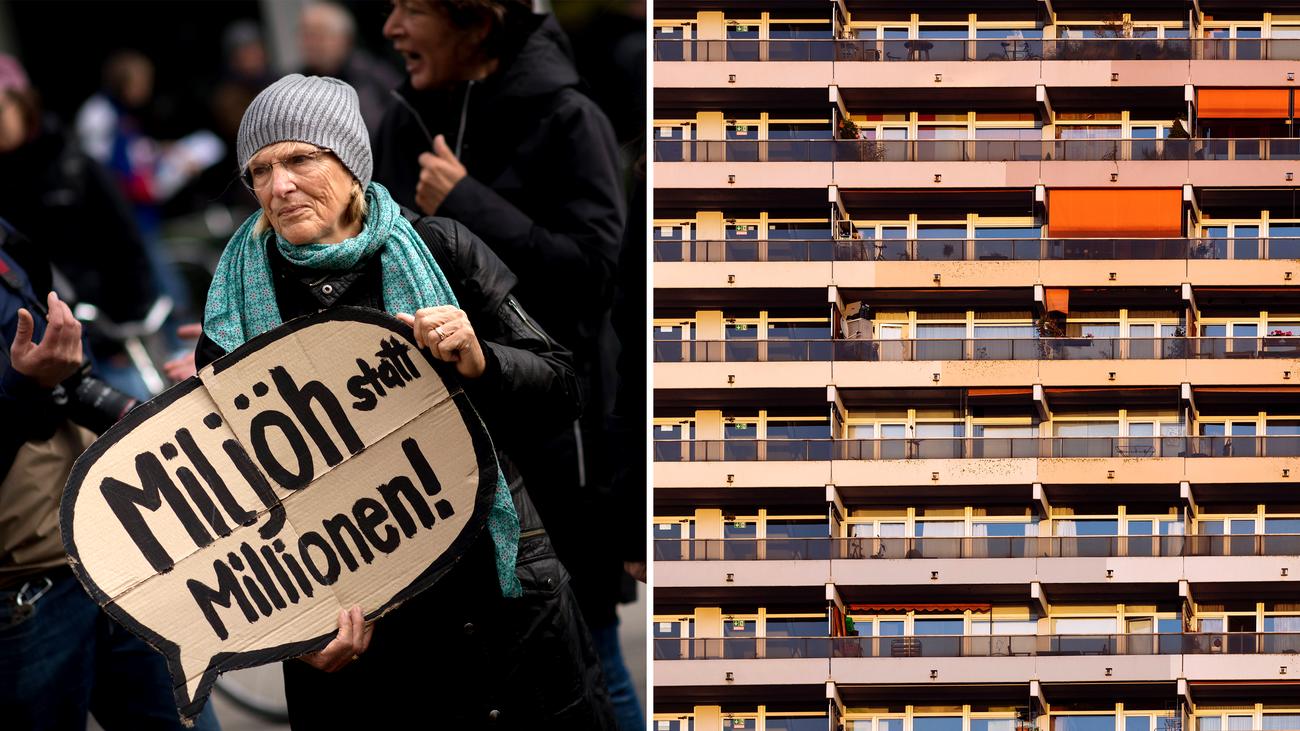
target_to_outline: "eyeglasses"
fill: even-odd
[[[259,192],[268,188],[273,178],[272,170],[275,165],[282,165],[286,171],[297,177],[309,174],[318,170],[323,163],[328,150],[318,149],[312,152],[296,153],[272,162],[249,165],[240,177],[245,187],[254,192]]]

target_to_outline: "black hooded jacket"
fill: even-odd
[[[435,214],[459,221],[491,247],[520,278],[516,291],[521,302],[551,335],[572,352],[587,405],[580,425],[552,433],[536,428],[533,448],[513,453],[563,560],[573,573],[575,590],[588,622],[597,627],[612,625],[622,580],[622,556],[599,547],[615,543],[618,531],[640,532],[639,514],[623,519],[611,514],[601,456],[604,422],[612,410],[612,374],[617,346],[609,319],[626,211],[616,139],[606,115],[582,92],[565,35],[551,15],[534,15],[489,79],[448,90],[416,92],[407,81],[398,91],[412,108],[394,103],[376,133],[374,179],[387,187],[399,203],[414,209],[419,172],[418,155],[431,150],[431,137],[442,134],[469,173],[451,191]]]
[[[599,332],[601,316],[609,310],[626,211],[621,191],[617,144],[607,117],[581,90],[564,33],[552,16],[534,16],[537,26],[514,56],[501,61],[501,69],[485,81],[447,91],[415,92],[407,82],[398,90],[420,116],[432,137],[442,133],[469,173],[449,194],[436,214],[459,221],[490,245],[511,269],[522,274],[519,297],[549,331],[582,359]],[[409,109],[396,104],[390,108],[376,134],[374,179],[385,185],[400,204],[414,209],[419,170],[418,155],[431,149],[430,141]]]

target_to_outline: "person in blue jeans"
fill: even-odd
[[[89,714],[106,730],[183,729],[173,696],[171,679],[163,656],[111,620],[84,591],[69,570],[58,530],[58,503],[73,462],[95,437],[136,403],[96,378],[84,364],[87,353],[80,328],[69,307],[50,288],[49,265],[39,250],[0,219],[0,727],[29,730],[85,728]],[[210,705],[192,727],[201,731],[219,731],[219,724]],[[36,297],[37,290],[50,292],[44,299]]]

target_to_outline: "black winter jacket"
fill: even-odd
[[[516,570],[525,591],[522,599],[501,598],[487,532],[439,583],[378,620],[369,650],[358,660],[336,673],[322,673],[297,660],[284,663],[286,690],[293,729],[446,727],[460,729],[497,728],[613,729],[613,720],[599,662],[562,567],[518,474],[509,459],[510,445],[528,439],[530,424],[571,421],[579,405],[569,354],[528,317],[511,293],[516,277],[481,241],[462,226],[446,219],[424,218],[414,225],[449,281],[484,346],[488,370],[465,388],[491,433],[520,518],[521,536]],[[297,267],[282,259],[271,242],[268,250],[278,305],[285,320],[332,306],[351,305],[383,310],[382,273],[377,256],[354,269],[321,278],[322,272]],[[195,358],[200,367],[223,354],[221,348],[203,336]]]
[[[457,220],[486,242],[521,278],[517,291],[520,300],[555,339],[571,350],[587,405],[581,424],[548,433],[534,424],[532,448],[512,452],[565,563],[573,573],[575,589],[589,624],[602,627],[613,624],[623,576],[621,554],[605,549],[623,533],[643,534],[641,515],[621,516],[611,512],[604,455],[605,420],[612,410],[616,342],[609,318],[626,208],[621,188],[617,143],[607,117],[581,90],[567,38],[553,17],[538,15],[517,47],[506,51],[497,71],[485,81],[449,90],[416,92],[407,82],[398,91],[415,110],[393,104],[375,134],[374,179],[387,187],[399,203],[414,208],[420,154],[431,149],[421,121],[432,135],[443,134],[469,173],[451,191],[436,214]]]

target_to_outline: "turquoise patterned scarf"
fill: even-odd
[[[336,244],[293,245],[275,233],[278,252],[295,265],[330,271],[348,271],[377,252],[381,259],[385,309],[390,313],[413,313],[421,307],[458,304],[454,292],[428,249],[384,186],[371,182],[365,192],[369,212],[359,235]],[[207,299],[202,330],[212,340],[229,353],[250,339],[282,324],[270,271],[264,236],[254,237],[253,231],[260,212],[255,213],[235,232],[220,259]],[[488,529],[494,543],[497,573],[502,594],[509,598],[523,595],[515,570],[520,528],[508,487],[498,465],[497,490],[488,517]]]

